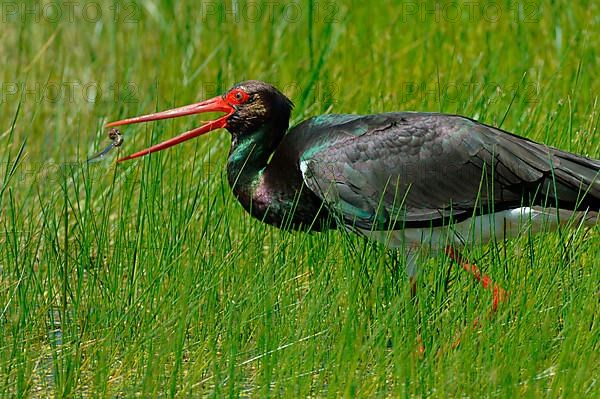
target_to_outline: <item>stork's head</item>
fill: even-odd
[[[199,127],[144,150],[135,153],[119,160],[119,162],[135,158],[165,149],[193,138],[220,128],[225,128],[233,135],[234,144],[239,138],[253,133],[268,125],[273,125],[278,127],[277,131],[284,133],[287,128],[293,105],[289,99],[273,86],[267,83],[255,80],[251,80],[236,84],[224,94],[201,102],[169,110],[108,123],[106,127],[111,127],[196,114],[212,112],[224,112],[224,115]]]

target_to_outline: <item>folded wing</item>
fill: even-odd
[[[348,224],[365,229],[381,230],[395,227],[417,227],[443,225],[453,221],[460,221],[472,216],[528,205],[540,205],[574,210],[591,209],[597,211],[600,206],[600,161],[573,154],[540,144],[460,116],[416,113],[389,113],[368,116],[330,115],[327,121],[312,119],[295,128],[297,134],[315,129],[315,125],[329,132],[314,140],[308,139],[299,161],[305,184]]]

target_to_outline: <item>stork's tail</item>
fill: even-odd
[[[582,211],[588,211],[585,217],[586,222],[593,219],[597,220],[600,209],[600,160],[596,160],[560,150],[552,148],[550,152],[552,156],[552,175],[547,178],[544,184],[546,186],[544,191],[550,194],[550,196],[556,199],[560,208]]]
[[[539,206],[577,211],[600,212],[600,160],[590,158],[565,151],[526,139],[504,131],[505,134],[494,136],[500,144],[501,152],[499,153],[500,159],[512,164],[512,171],[526,181],[535,182],[534,187],[535,193],[533,203]]]

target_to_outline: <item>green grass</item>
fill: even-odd
[[[150,1],[79,4],[57,16],[56,9],[3,1],[1,29],[0,112],[0,389],[1,396],[72,397],[188,396],[363,397],[573,397],[599,397],[600,338],[599,327],[600,236],[598,228],[528,236],[471,251],[478,264],[511,292],[511,299],[491,321],[486,317],[492,297],[442,257],[431,260],[422,270],[416,304],[412,302],[402,262],[375,245],[341,232],[308,235],[278,231],[248,217],[234,199],[223,175],[230,137],[224,131],[211,134],[153,157],[117,165],[112,160],[88,166],[83,160],[107,142],[102,125],[110,120],[194,102],[221,92],[237,81],[253,78],[273,82],[295,101],[294,122],[325,112],[355,113],[412,110],[459,113],[557,147],[598,158],[600,154],[599,118],[600,23],[598,2],[453,3],[435,8],[420,2],[339,4],[335,2],[261,3],[232,2],[201,2]],[[122,156],[199,124],[197,117],[126,128]],[[416,353],[420,333],[426,350],[422,357]],[[482,326],[470,327],[479,316]]]

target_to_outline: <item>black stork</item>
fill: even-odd
[[[544,145],[462,116],[435,113],[399,112],[368,115],[330,114],[313,117],[288,130],[293,103],[272,85],[260,81],[251,80],[237,84],[223,95],[201,102],[165,111],[109,123],[110,127],[209,112],[221,112],[226,114],[202,126],[119,160],[125,161],[159,151],[222,127],[231,132],[232,142],[227,165],[228,181],[241,205],[255,218],[277,227],[311,231],[345,228],[385,243],[390,248],[404,248],[409,276],[414,278],[417,254],[443,252],[459,262],[487,287],[492,287],[490,279],[457,256],[455,248],[516,235],[525,225],[534,232],[556,227],[568,221],[590,225],[597,224],[600,205],[600,161]],[[494,308],[504,292],[494,285]]]

